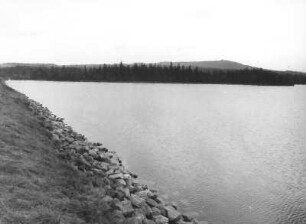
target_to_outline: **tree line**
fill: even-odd
[[[207,69],[200,69],[189,66],[172,65],[164,66],[153,64],[137,64],[127,65],[120,63],[121,64],[90,66],[30,66],[24,65],[0,68],[0,76],[5,78],[16,79],[42,80],[63,81],[74,81],[111,82],[136,82],[159,83],[197,83],[220,84],[237,84],[260,85],[283,85],[306,84],[306,75],[302,73],[282,72],[268,70],[257,68],[250,68],[242,70],[229,70]]]

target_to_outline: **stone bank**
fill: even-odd
[[[85,136],[75,132],[71,127],[65,124],[62,118],[57,117],[39,103],[27,98],[30,110],[37,116],[41,123],[47,130],[54,143],[57,153],[76,169],[92,179],[92,185],[100,191],[102,213],[110,220],[110,223],[121,224],[206,224],[209,222],[203,221],[199,221],[178,211],[175,204],[166,203],[161,199],[156,190],[151,189],[146,185],[139,183],[136,175],[123,166],[122,162],[116,153],[105,148],[102,144],[88,141]]]

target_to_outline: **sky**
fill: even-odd
[[[140,62],[181,61],[229,60],[245,64],[269,69],[306,71],[306,0],[0,0],[0,63],[13,62],[36,63],[83,64],[118,63],[122,61],[126,63]]]

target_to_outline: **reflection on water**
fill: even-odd
[[[271,87],[212,85],[135,84],[84,83],[21,81],[10,81],[10,85],[50,108],[54,113],[65,118],[67,123],[94,141],[100,141],[119,154],[130,169],[135,172],[149,185],[160,190],[167,201],[175,200],[181,209],[214,224],[293,223],[306,223],[306,86],[284,87]]]

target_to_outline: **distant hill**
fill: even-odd
[[[23,66],[38,67],[48,67],[57,66],[56,64],[48,63],[2,63],[1,65],[0,63],[0,68],[6,68],[10,67]]]
[[[166,62],[152,63],[154,64],[162,66],[168,66],[172,63],[173,66],[179,65],[187,67],[190,66],[193,68],[197,67],[200,69],[208,69],[208,70],[212,69],[233,70],[239,70],[255,68],[253,67],[236,62],[227,60],[219,60],[217,61],[202,61],[180,62]],[[0,64],[0,68],[14,67],[19,66],[41,67],[52,67],[57,66],[59,65],[48,63],[2,63],[4,64]],[[93,68],[101,66],[102,64],[79,64],[74,65],[67,65],[65,66],[72,67],[83,67],[85,66],[89,68]],[[137,64],[139,65],[142,64],[147,64],[145,63],[133,63],[129,65]],[[126,64],[124,65],[128,65],[130,64]]]
[[[220,60],[216,61],[200,61],[182,62],[163,62],[157,63],[157,65],[168,66],[172,63],[174,66],[179,65],[187,67],[190,66],[193,68],[197,67],[200,69],[213,69],[232,70],[238,70],[249,69],[253,68],[253,67],[236,62],[232,61],[224,60]]]
[[[253,67],[236,62],[227,60],[221,60],[217,61],[202,61],[180,62],[166,62],[152,63],[154,64],[162,66],[168,66],[172,63],[173,66],[179,65],[187,67],[190,66],[193,68],[197,67],[200,69],[208,69],[208,70],[212,69],[233,70],[238,70],[249,69],[253,68]],[[4,68],[20,66],[41,67],[52,67],[57,66],[59,65],[48,63],[2,63],[4,64],[0,64],[0,68]],[[93,68],[101,66],[103,64],[83,64],[79,65],[75,64],[77,65],[67,65],[65,66],[74,67],[83,67],[85,66],[89,68]],[[144,64],[142,63],[133,63],[136,64]]]

